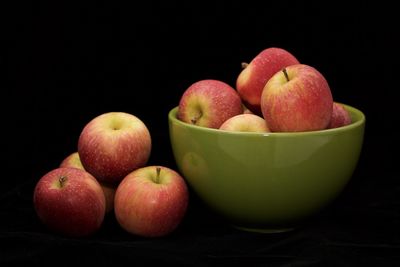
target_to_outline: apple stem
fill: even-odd
[[[242,69],[245,69],[249,64],[250,63],[242,62],[241,65]]]
[[[283,68],[282,70],[284,74],[287,81],[288,83],[290,81],[289,77],[287,73],[286,68]]]
[[[161,167],[157,167],[156,170],[157,175],[156,178],[156,183],[157,183],[161,182],[159,181],[160,179]]]
[[[59,181],[60,187],[62,188],[67,179],[67,177],[65,176],[60,176]]]

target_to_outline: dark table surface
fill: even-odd
[[[11,107],[3,107],[3,154],[5,170],[0,180],[0,266],[50,263],[69,266],[73,264],[97,266],[155,263],[202,266],[227,264],[251,266],[400,266],[400,187],[398,165],[394,151],[397,145],[398,101],[395,96],[398,91],[395,54],[398,49],[395,39],[393,8],[388,4],[363,2],[352,5],[271,3],[266,7],[251,1],[207,4],[145,3],[141,6],[124,6],[105,1],[97,3],[63,4],[20,5],[1,10],[6,12],[3,34],[6,49],[1,52],[1,63],[5,68],[3,73],[2,100]],[[153,147],[149,163],[176,168],[169,142],[167,115],[169,110],[177,105],[181,94],[192,82],[207,78],[220,79],[234,86],[241,62],[248,61],[263,49],[272,46],[285,48],[297,56],[301,62],[317,67],[328,80],[335,100],[357,107],[365,113],[367,120],[363,149],[353,177],[342,193],[333,203],[292,231],[278,234],[259,234],[237,230],[207,207],[190,190],[190,206],[178,230],[163,238],[143,238],[126,233],[118,225],[112,213],[107,215],[101,229],[91,237],[71,238],[50,232],[37,218],[32,203],[33,188],[41,176],[58,165],[65,156],[75,151],[78,135],[85,123],[96,115],[109,111],[127,111],[144,120],[152,135]]]
[[[371,177],[361,171],[356,171],[355,176],[346,189],[333,203],[292,231],[283,233],[269,234],[254,233],[237,230],[229,225],[226,221],[210,210],[191,192],[189,209],[180,226],[170,235],[160,238],[144,238],[129,234],[120,228],[112,213],[108,214],[100,230],[92,236],[83,238],[71,238],[53,233],[40,223],[33,209],[32,200],[33,180],[20,184],[11,190],[1,195],[0,212],[1,216],[0,229],[1,248],[0,253],[0,262],[4,265],[22,263],[54,263],[54,259],[62,265],[77,264],[94,264],[101,266],[128,262],[129,264],[142,263],[168,263],[182,265],[201,265],[234,264],[254,266],[380,266],[397,266],[400,262],[400,232],[398,228],[400,222],[399,203],[400,186],[396,180],[395,173]]]

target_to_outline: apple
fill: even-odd
[[[101,181],[99,181],[100,184],[105,196],[106,204],[106,213],[109,213],[112,209],[113,211],[114,203],[114,199],[116,188],[117,186],[113,184],[109,184]],[[66,167],[75,168],[83,170],[85,170],[80,160],[80,158],[78,152],[74,152],[67,156],[61,163],[59,167]]]
[[[327,81],[321,73],[313,67],[302,64],[298,64],[289,66],[278,72],[268,81],[263,90],[261,100],[261,107],[263,116],[272,132],[289,132],[312,131],[326,129],[330,123],[332,112],[333,100],[331,91]]]
[[[73,168],[56,168],[41,177],[35,186],[33,200],[35,210],[40,220],[47,226],[54,231],[65,235],[78,237],[90,235],[94,233],[101,227],[105,214],[105,198],[100,185],[96,179],[90,174],[84,170]]]
[[[252,59],[250,63],[242,63],[243,70],[239,74],[236,81],[236,88],[244,104],[256,115],[261,115],[261,95],[264,87],[268,80],[277,72],[290,65],[299,64],[299,62],[291,53],[284,49],[275,47],[270,47],[262,51]]]
[[[349,113],[342,104],[338,103],[339,102],[334,102],[333,105],[332,117],[329,125],[328,128],[335,128],[351,124],[352,121]]]
[[[106,203],[106,213],[110,213],[113,209],[114,207],[114,199],[117,186],[118,185],[113,184],[109,184],[105,182],[99,182],[103,191],[105,197]]]
[[[117,221],[123,229],[130,233],[146,237],[158,237],[167,235],[175,230],[182,220],[187,210],[189,194],[186,184],[182,176],[175,171],[167,167],[159,166],[147,166],[136,170],[125,177],[118,186],[115,197],[115,205],[114,209]]]
[[[68,167],[75,168],[83,170],[85,170],[81,162],[78,152],[74,152],[70,154],[65,158],[63,159],[59,167]]]
[[[132,171],[146,165],[150,155],[151,149],[151,137],[148,129],[144,123],[137,117],[131,114],[123,112],[110,112],[99,115],[86,124],[79,137],[78,146],[78,151],[83,167],[100,181],[112,184],[117,184],[128,174]]]
[[[201,80],[194,83],[186,89],[180,99],[177,118],[184,122],[200,126],[218,129],[224,121],[233,116],[243,113],[242,103],[239,95],[230,85],[218,80]]]
[[[243,109],[243,114],[255,114],[253,112],[244,105],[242,105]]]
[[[228,131],[249,132],[259,132],[261,133],[270,132],[270,131],[265,120],[261,117],[254,114],[242,114],[232,117],[224,122],[219,129],[222,130]]]

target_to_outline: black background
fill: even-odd
[[[396,94],[398,78],[395,71],[398,60],[394,8],[390,4],[361,2],[340,4],[319,3],[255,1],[219,3],[133,2],[128,5],[111,1],[83,1],[76,5],[68,3],[33,3],[2,7],[1,39],[4,46],[1,50],[2,123],[3,171],[0,180],[0,263],[38,262],[50,261],[50,256],[63,259],[62,263],[79,263],[108,264],[113,262],[174,263],[180,265],[204,265],[228,263],[270,266],[360,266],[365,264],[391,266],[400,264],[400,212],[398,172],[393,151],[397,144],[395,127],[398,123]],[[240,63],[251,59],[265,48],[274,46],[287,49],[303,63],[316,67],[328,80],[335,100],[359,108],[367,117],[364,145],[358,166],[349,185],[334,203],[297,230],[279,235],[260,235],[235,230],[205,206],[192,194],[188,214],[176,232],[165,238],[147,239],[130,235],[121,230],[112,216],[107,217],[103,227],[95,236],[79,239],[68,238],[49,232],[38,220],[32,206],[33,186],[43,174],[58,166],[62,159],[77,149],[77,139],[84,125],[95,116],[108,111],[124,111],[136,115],[147,125],[152,135],[153,147],[148,165],[156,164],[176,168],[169,142],[167,115],[169,110],[176,106],[184,90],[195,81],[208,78],[222,80],[233,86],[240,71]]]

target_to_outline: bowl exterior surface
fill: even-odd
[[[345,106],[351,114],[353,123],[345,127],[314,132],[294,133],[235,133],[195,126],[181,122],[176,117],[177,107],[169,112],[169,128],[171,145],[178,168],[194,191],[207,205],[226,218],[234,225],[246,229],[268,229],[292,227],[305,218],[315,213],[332,201],[344,188],[350,179],[357,164],[362,147],[364,132],[365,118],[362,112],[350,106]]]

